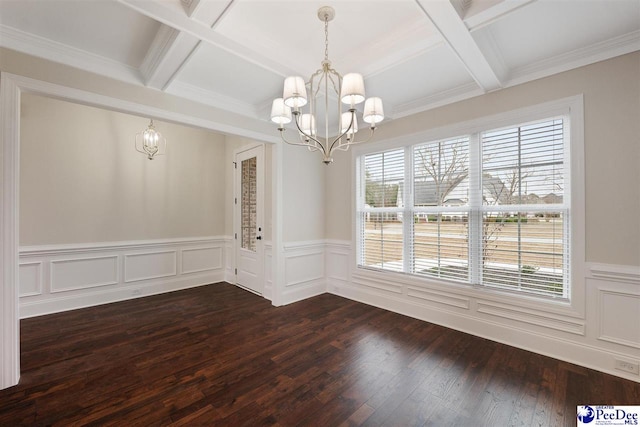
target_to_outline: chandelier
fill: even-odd
[[[319,19],[324,22],[325,32],[325,46],[324,59],[321,63],[322,67],[315,72],[306,83],[302,77],[298,76],[287,77],[284,82],[283,97],[274,99],[272,105],[271,120],[277,124],[282,139],[285,143],[307,147],[311,151],[319,151],[323,156],[323,162],[328,165],[333,161],[332,154],[335,150],[346,150],[352,145],[370,140],[376,128],[376,124],[384,119],[382,100],[377,97],[365,98],[364,80],[361,74],[351,73],[341,76],[335,69],[331,68],[331,62],[328,57],[328,23],[336,16],[333,7],[325,6],[319,9],[317,14]],[[368,137],[357,142],[355,136],[358,131],[357,111],[356,106],[364,101],[362,120],[370,125]],[[290,123],[294,122],[300,139],[292,141],[285,139],[285,125]],[[323,115],[322,132],[318,132],[317,123]],[[309,104],[308,112],[303,112],[301,108]],[[344,113],[342,103],[346,105]]]
[[[166,139],[155,129],[152,118],[148,127],[144,132],[136,134],[135,141],[135,150],[146,155],[149,160],[153,160],[156,155],[164,155],[166,152]]]

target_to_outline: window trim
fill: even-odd
[[[381,275],[387,280],[393,280],[407,285],[433,288],[438,290],[480,298],[484,298],[507,304],[517,304],[523,306],[583,319],[585,308],[584,269],[585,261],[585,214],[584,141],[584,117],[583,94],[569,97],[431,129],[417,133],[406,135],[353,147],[351,159],[352,172],[352,240],[354,247],[351,260],[352,276],[358,280],[369,278],[379,280]],[[404,273],[369,268],[357,265],[361,255],[361,249],[358,243],[359,223],[359,203],[362,190],[358,184],[364,173],[359,160],[361,156],[419,144],[427,141],[444,140],[458,136],[479,133],[484,130],[502,128],[563,115],[569,116],[569,124],[566,128],[568,143],[565,150],[565,162],[569,169],[569,175],[565,177],[571,185],[571,192],[564,204],[569,207],[571,222],[569,233],[571,256],[569,269],[570,273],[569,300],[556,299],[481,285],[477,286],[436,278],[425,277]]]

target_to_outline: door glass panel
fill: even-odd
[[[256,231],[257,227],[256,220],[256,199],[257,195],[256,170],[257,164],[256,157],[241,161],[241,240],[242,248],[256,253]]]

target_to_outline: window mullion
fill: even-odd
[[[414,214],[413,207],[414,203],[413,192],[413,178],[414,174],[413,167],[413,151],[411,147],[405,147],[404,170],[405,168],[404,179],[404,193],[406,196],[404,200],[403,220],[403,272],[412,274],[415,272],[414,253]]]
[[[482,219],[482,197],[483,193],[482,182],[482,150],[479,133],[470,134],[469,147],[469,217],[468,221],[469,227],[468,233],[469,247],[469,281],[473,284],[482,284],[482,258],[483,254],[482,245],[483,238]]]

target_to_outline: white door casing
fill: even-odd
[[[235,264],[235,283],[240,286],[260,295],[264,293],[264,242],[263,238],[264,228],[264,144],[250,148],[238,150],[235,154],[234,193],[234,242]]]

